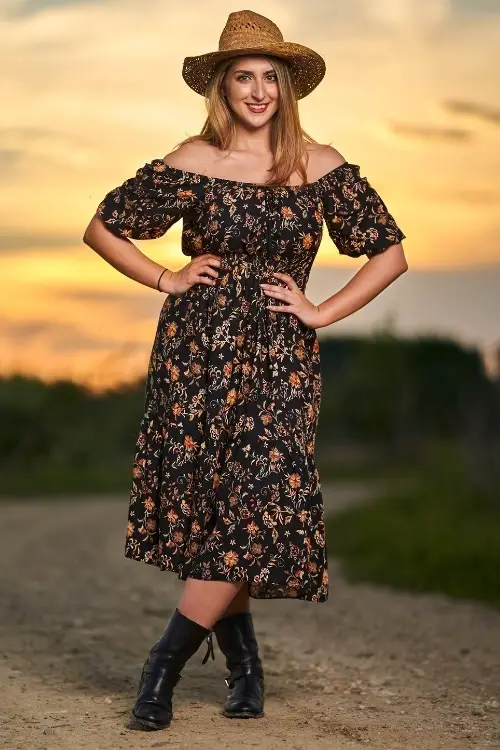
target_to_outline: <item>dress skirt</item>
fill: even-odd
[[[325,602],[328,582],[322,496],[313,454],[321,394],[319,346],[315,332],[293,317],[266,310],[267,299],[247,268],[239,275],[220,268],[217,286],[197,285],[179,297],[168,296],[161,311],[149,365],[144,413],[137,441],[126,543],[126,556],[176,572],[181,579],[191,578],[248,583],[250,595],[255,598],[291,597]]]

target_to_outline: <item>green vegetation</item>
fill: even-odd
[[[364,477],[405,476],[432,442],[438,440],[460,446],[474,482],[482,487],[500,481],[500,384],[487,378],[479,352],[453,341],[432,337],[401,339],[386,330],[369,337],[339,337],[320,340],[322,383],[321,415],[317,435],[317,459],[321,477],[326,480]],[[72,382],[62,381],[49,384],[33,378],[14,376],[0,378],[0,495],[6,496],[125,491],[130,485],[133,455],[144,404],[145,379],[135,383],[98,394]]]
[[[438,592],[454,597],[475,600],[500,608],[500,483],[476,483],[470,473],[468,459],[457,446],[433,445],[429,456],[411,474],[412,481],[408,489],[396,489],[377,501],[336,514],[326,523],[329,555],[340,560],[346,577],[352,581],[364,581],[420,592]]]
[[[133,454],[143,406],[143,383],[97,394],[75,383],[63,381],[47,384],[35,379],[18,376],[0,380],[0,467],[2,471],[0,494],[6,496],[23,496],[65,493],[110,492],[127,490],[130,484]]]

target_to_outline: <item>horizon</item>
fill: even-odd
[[[0,13],[3,43],[0,55],[0,89],[4,106],[0,127],[0,216],[3,224],[0,240],[5,288],[0,330],[2,374],[20,369],[48,378],[72,371],[82,377],[128,350],[127,367],[138,367],[148,357],[163,296],[122,276],[82,243],[83,233],[104,194],[154,158],[165,156],[183,138],[199,131],[204,119],[204,101],[181,80],[183,57],[215,50],[227,15],[241,6],[224,0],[212,3],[209,15],[156,0],[145,7],[128,0],[5,0]],[[285,39],[310,46],[325,57],[328,73],[317,89],[299,103],[302,125],[318,142],[331,143],[370,180],[407,236],[403,243],[410,270],[375,300],[349,318],[317,332],[321,339],[340,325],[340,333],[369,333],[390,315],[404,336],[443,332],[485,352],[499,345],[500,229],[500,108],[496,83],[500,69],[500,7],[490,0],[382,0],[375,7],[366,0],[319,0],[310,8],[297,1],[253,1],[251,9],[269,17],[280,27]],[[365,260],[341,257],[326,232],[305,293],[319,303],[350,278]],[[174,271],[189,261],[180,252],[180,222],[159,240],[136,243],[143,252]]]

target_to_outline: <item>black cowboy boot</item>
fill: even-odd
[[[172,690],[180,678],[180,673],[188,659],[197,651],[205,638],[209,637],[209,648],[211,643],[209,630],[182,614],[176,609],[159,642],[153,646],[143,668],[135,704],[132,710],[133,721],[142,728],[154,730],[168,728],[172,718]],[[208,653],[204,660],[208,658]]]
[[[226,665],[230,673],[226,681],[229,691],[223,713],[227,718],[251,718],[263,716],[264,694],[264,679],[261,661],[258,654],[258,647],[253,626],[252,615],[247,611],[230,615],[218,621],[213,627],[219,647],[226,657]]]

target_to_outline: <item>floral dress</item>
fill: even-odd
[[[324,603],[329,595],[322,492],[315,462],[315,442],[321,396],[320,349],[316,332],[292,314],[266,309],[281,302],[262,293],[260,282],[283,284],[271,275],[275,271],[290,274],[303,292],[322,237],[323,221],[340,253],[356,257],[381,252],[405,237],[377,192],[361,174],[357,165],[346,162],[306,186],[275,187],[212,177],[167,166],[162,159],[154,159],[106,195],[96,211],[110,231],[121,237],[135,239],[159,238],[177,221],[183,218],[182,253],[190,258],[209,252],[220,256],[219,275],[214,286],[198,283],[179,296],[167,295],[161,311],[150,359],[145,390],[145,407],[136,445],[124,555],[178,573],[178,577],[246,583],[253,598],[296,598]]]

